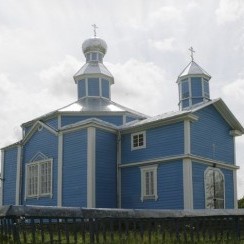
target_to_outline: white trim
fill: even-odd
[[[233,170],[233,184],[234,190],[233,188],[234,196],[234,209],[238,209],[238,199],[237,195],[238,197],[237,190],[237,171],[235,170]]]
[[[146,132],[144,131],[139,131],[141,132],[132,133],[131,136],[131,151],[140,149],[145,148],[146,148]],[[143,137],[143,145],[140,146],[139,143],[139,135],[142,135]],[[134,146],[134,142],[133,144],[134,138],[136,136],[138,136],[138,146]]]
[[[25,168],[25,202],[26,200],[26,199],[30,199],[34,198],[38,199],[44,197],[48,197],[52,198],[53,194],[53,159],[51,158],[47,159],[46,159],[33,162],[26,163]],[[41,191],[40,186],[41,179],[40,174],[40,165],[43,163],[48,163],[46,162],[50,162],[51,165],[50,170],[50,177],[51,175],[50,183],[50,193],[41,194],[40,191]],[[37,165],[38,169],[38,173],[37,190],[37,194],[32,196],[28,196],[28,192],[27,194],[28,188],[28,179],[27,175],[28,167],[32,165]]]
[[[87,130],[87,208],[95,208],[96,206],[96,185],[95,172],[96,154],[95,156],[96,148],[96,128],[94,127],[89,127]]]
[[[126,123],[126,115],[124,113],[123,118],[123,122],[122,122],[124,126]]]
[[[61,121],[62,123],[61,119],[61,115],[59,113],[57,118],[58,120],[58,128],[59,130],[62,126],[62,125]]]
[[[117,207],[120,208],[121,208],[121,168],[119,167],[121,164],[121,136],[120,132],[118,132],[117,137]]]
[[[201,77],[201,81],[202,93],[202,97],[204,100],[205,96],[204,84],[204,80],[203,77]]]
[[[190,154],[191,152],[191,140],[190,125],[190,120],[184,120],[184,153],[186,154]]]
[[[183,159],[183,183],[184,201],[184,209],[193,209],[193,194],[192,177],[192,161],[189,159]]]
[[[1,180],[2,178],[1,183],[1,189],[0,187],[1,192],[0,195],[1,193],[0,200],[0,206],[3,206],[3,196],[4,198],[3,194],[4,190],[3,191],[4,187],[4,158],[5,160],[4,154],[4,150],[1,150]]]
[[[20,178],[21,174],[21,157],[22,149],[20,145],[17,148],[18,152],[17,150],[17,161],[16,178],[16,192],[15,201],[15,205],[20,205],[20,184],[21,176]]]
[[[233,170],[234,169],[239,169],[239,167],[235,165],[226,164],[216,160],[213,160],[205,158],[198,157],[194,155],[187,155],[181,154],[183,155],[175,155],[164,157],[154,158],[150,160],[147,160],[139,162],[124,163],[119,166],[121,168],[131,167],[147,165],[148,164],[159,163],[164,163],[170,161],[185,159],[190,159],[196,163],[199,163],[204,164],[209,166],[213,166],[214,164],[219,167]]]
[[[62,179],[63,175],[63,133],[60,133],[58,137],[58,171],[57,188],[57,206],[60,207],[62,206],[62,189],[63,183]]]
[[[223,186],[224,200],[223,198],[224,202],[224,208],[222,209],[225,209],[226,200],[225,199],[225,178],[224,174],[221,170],[221,169],[214,167],[207,167],[204,172],[204,185],[205,201],[205,209],[207,209],[206,202],[206,175],[209,170],[217,171],[222,175],[223,179]]]
[[[152,165],[148,166],[140,167],[141,173],[141,200],[142,202],[146,200],[152,199],[156,201],[157,201],[158,197],[157,184],[157,173],[158,165]],[[154,194],[149,196],[146,195],[146,189],[145,174],[148,172],[153,172],[153,184]]]

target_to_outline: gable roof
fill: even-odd
[[[240,123],[227,106],[220,97],[217,99],[206,102],[203,102],[194,106],[191,107],[191,108],[180,111],[175,111],[166,113],[146,119],[139,121],[133,121],[124,125],[120,126],[121,130],[125,130],[143,126],[145,126],[163,123],[168,123],[181,120],[188,118],[194,120],[198,119],[197,118],[197,117],[194,113],[208,106],[213,105],[216,109],[230,126],[235,130],[239,131],[242,134],[244,134],[244,129]]]

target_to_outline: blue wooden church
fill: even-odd
[[[223,208],[230,209],[237,208],[237,187],[236,172],[238,168],[235,159],[235,137],[244,134],[244,129],[220,97],[211,101],[210,96],[209,83],[211,76],[192,59],[191,61],[178,77],[177,81],[179,92],[179,111],[167,113],[154,117],[150,117],[111,101],[111,86],[115,83],[112,75],[102,62],[107,50],[107,45],[105,41],[96,37],[85,40],[82,47],[85,56],[86,62],[74,76],[78,97],[76,101],[64,107],[22,124],[23,136],[22,140],[1,149],[1,174],[2,178],[1,199],[1,205],[25,205],[70,206],[97,208],[198,209],[213,208]]]

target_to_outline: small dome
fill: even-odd
[[[88,52],[98,52],[96,51],[103,53],[105,55],[107,50],[107,46],[106,42],[102,39],[95,37],[94,38],[90,38],[84,41],[82,45],[82,49],[84,54],[86,54]]]

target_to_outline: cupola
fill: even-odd
[[[210,100],[209,81],[211,77],[208,73],[195,62],[193,58],[193,54],[194,50],[190,47],[192,61],[191,59],[191,61],[185,68],[181,73],[178,78],[177,81],[179,89],[179,106],[180,110],[187,109],[191,107],[196,104],[209,101]]]
[[[86,58],[86,62],[81,68],[74,76],[75,83],[77,84],[78,98],[79,99],[86,97],[101,97],[111,99],[110,85],[114,84],[114,79],[112,75],[103,63],[103,58],[107,51],[107,44],[103,39],[96,37],[96,33],[94,30],[94,37],[88,39],[83,42],[82,49],[84,54]]]

